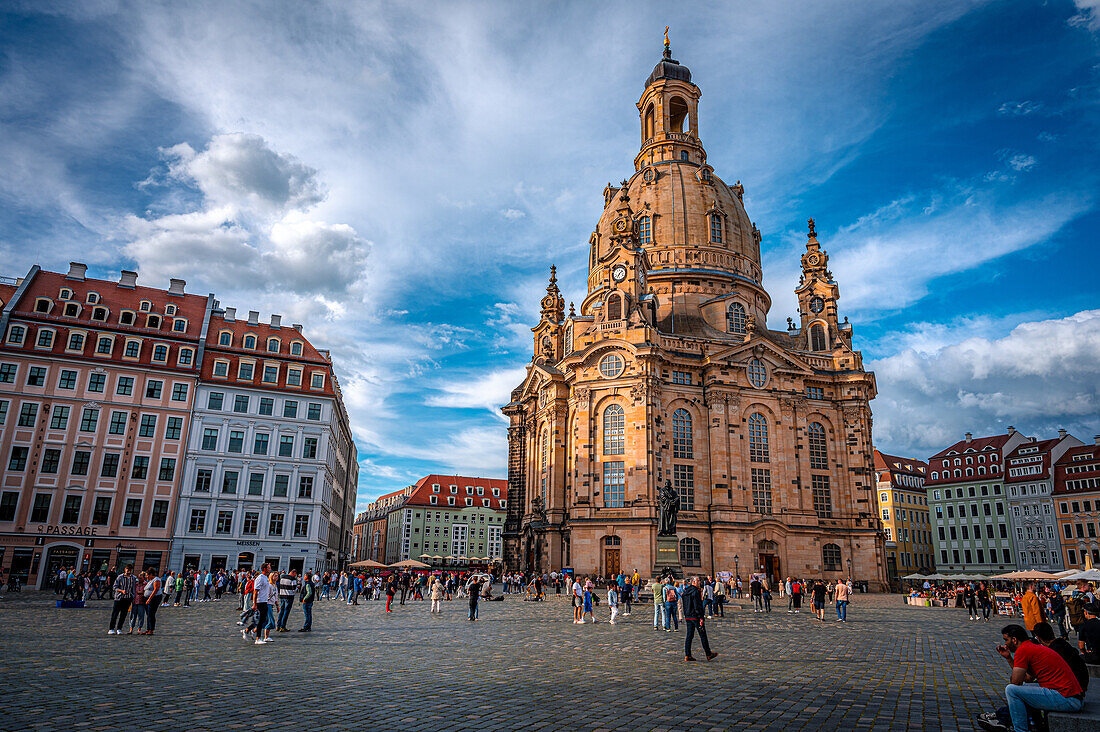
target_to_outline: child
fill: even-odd
[[[619,598],[615,583],[613,583],[609,585],[607,597],[610,611],[610,624],[616,624],[616,618],[619,613]]]
[[[585,616],[591,616],[591,623],[595,624],[597,621],[593,613],[592,596],[592,589],[586,585],[583,595],[583,611],[581,620],[581,624],[586,623]]]

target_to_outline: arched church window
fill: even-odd
[[[623,409],[620,405],[612,404],[605,409],[603,415],[603,455],[619,455],[624,453],[625,445],[625,414]]]
[[[723,233],[722,218],[720,214],[716,213],[712,213],[710,216],[710,239],[712,243],[722,243],[723,239]]]
[[[677,409],[673,414],[673,458],[689,459],[693,458],[693,436],[691,415],[684,409]]]
[[[643,216],[638,220],[639,242],[642,244],[648,244],[652,243],[652,221],[650,216]]]
[[[548,479],[548,470],[550,451],[550,434],[548,429],[543,434],[542,442],[541,471],[541,495],[544,496],[547,494]]]
[[[727,328],[729,332],[736,334],[743,334],[746,332],[747,322],[746,311],[743,305],[737,302],[733,302],[729,307],[727,313]]]
[[[607,298],[607,307],[606,316],[607,320],[618,320],[622,318],[622,299],[620,295],[612,294]]]
[[[819,324],[813,324],[810,329],[811,350],[816,351],[824,351],[826,348],[826,343],[825,332],[823,326]]]
[[[644,140],[648,140],[654,136],[654,108],[651,103],[646,110],[644,118]]]
[[[766,418],[761,413],[753,413],[749,419],[749,442],[750,460],[754,462],[769,463],[769,448],[768,427]]]
[[[828,460],[825,429],[819,422],[814,422],[809,425],[808,432],[810,468],[814,470],[828,470]]]
[[[763,388],[767,381],[767,373],[766,368],[760,359],[753,359],[748,363],[747,372],[748,379],[751,385],[757,388]]]
[[[822,551],[823,567],[824,571],[841,571],[841,551],[838,545],[829,543],[823,546]]]

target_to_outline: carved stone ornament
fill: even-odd
[[[583,409],[587,408],[589,404],[591,394],[590,389],[583,387],[579,387],[573,390],[578,406]]]
[[[642,383],[637,383],[630,388],[629,395],[634,404],[639,404],[645,400],[647,392],[646,386]]]

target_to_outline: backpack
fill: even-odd
[[[677,599],[675,589],[670,586],[665,588],[665,602],[675,602]]]

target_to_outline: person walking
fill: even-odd
[[[294,600],[297,594],[298,587],[298,583],[296,570],[291,570],[289,574],[280,576],[278,587],[278,594],[280,605],[278,620],[276,624],[276,632],[288,632],[287,624],[289,619]]]
[[[591,616],[591,623],[595,624],[597,621],[594,615],[592,595],[592,584],[586,579],[583,594],[583,607],[581,623],[585,623],[585,616]]]
[[[982,612],[982,616],[985,621],[989,621],[992,608],[992,604],[989,591],[985,583],[981,583],[976,592],[977,600]]]
[[[431,608],[430,613],[441,614],[441,604],[444,594],[443,586],[439,578],[437,577],[433,579],[430,591]]]
[[[791,605],[793,609],[788,612],[799,613],[802,602],[803,584],[798,580],[793,580],[790,586]]]
[[[571,588],[572,600],[574,612],[574,624],[583,624],[583,619],[584,597],[582,585],[575,577]]]
[[[792,580],[789,576],[783,584],[788,601],[788,612],[791,613],[794,611],[793,585]]]
[[[616,624],[616,619],[619,613],[619,590],[615,582],[608,585],[607,599],[610,613],[610,624]]]
[[[1026,628],[1029,633],[1034,630],[1035,625],[1043,621],[1043,617],[1041,604],[1035,591],[1036,587],[1036,582],[1028,582],[1026,591],[1021,600],[1024,623]]]
[[[132,565],[127,565],[122,573],[117,576],[112,586],[114,603],[108,633],[110,635],[122,635],[122,627],[126,620],[132,600],[137,579],[132,575]]]
[[[764,606],[764,611],[767,613],[771,613],[771,607],[772,595],[769,587],[765,581],[762,588],[762,595]]]
[[[482,588],[482,583],[479,576],[474,575],[466,587],[469,597],[469,610],[468,621],[478,621],[478,605]]]
[[[386,595],[386,612],[392,612],[391,605],[397,590],[395,581],[392,576],[386,583],[385,591]]]
[[[136,579],[135,585],[132,592],[128,634],[133,634],[136,625],[139,634],[144,630],[146,615],[146,608],[144,590],[147,576],[145,572],[140,572]]]
[[[685,638],[685,661],[696,661],[692,654],[692,644],[694,635],[698,632],[706,658],[709,662],[719,654],[711,651],[704,623],[704,605],[701,594],[699,577],[691,577],[690,583],[685,587],[682,597],[683,601],[685,621],[687,625],[687,632]]]
[[[147,572],[149,579],[144,588],[144,593],[146,609],[146,614],[148,622],[148,629],[140,633],[143,635],[153,635],[155,630],[156,620],[156,613],[162,601],[162,585],[159,576],[157,576],[155,568],[150,567]]]
[[[754,576],[750,584],[750,596],[754,603],[754,613],[758,613],[763,612],[762,583],[760,579]]]
[[[978,621],[977,602],[976,594],[973,585],[968,583],[964,589],[963,595],[964,601],[964,605],[968,612],[968,620],[973,621]]]
[[[850,591],[846,583],[842,582],[837,584],[835,591],[835,597],[837,616],[837,622],[846,622],[846,609],[849,603]]]
[[[255,634],[255,644],[263,644],[270,641],[270,632],[268,628],[268,615],[271,602],[275,595],[275,591],[267,574],[270,568],[270,564],[264,563],[253,581],[253,599],[252,604],[255,612],[253,620],[246,630],[241,633],[246,640],[254,628]]]
[[[303,627],[298,630],[298,632],[311,632],[313,604],[316,598],[317,594],[316,588],[313,577],[307,572],[303,579],[301,594],[301,602],[303,614]]]
[[[819,579],[814,584],[812,590],[812,597],[814,604],[814,609],[819,621],[824,621],[824,617],[827,589],[825,583]]]
[[[662,594],[664,605],[664,628],[666,632],[671,632],[673,626],[678,631],[678,595],[676,591],[675,582],[670,576],[666,581],[662,588]]]

